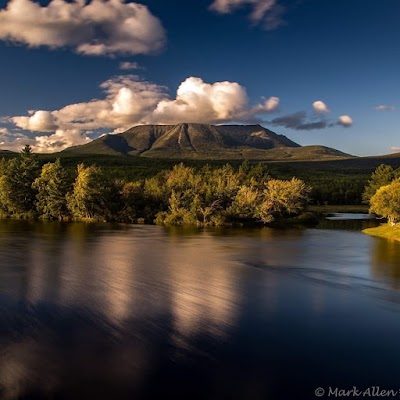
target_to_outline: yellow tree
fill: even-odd
[[[115,218],[114,211],[119,199],[119,190],[115,187],[115,183],[105,177],[100,168],[93,166],[86,167],[80,163],[77,168],[77,175],[72,192],[67,195],[67,203],[72,215],[75,219],[91,219],[107,221]]]
[[[394,225],[400,221],[400,179],[397,179],[390,184],[382,187],[371,197],[370,202],[370,213],[374,213],[378,215],[388,219],[389,225]]]
[[[303,210],[308,200],[310,189],[301,179],[293,178],[289,181],[272,179],[267,182],[264,192],[265,200],[267,203],[272,204],[272,210],[273,214],[281,215],[288,214],[286,215],[297,214]]]
[[[70,184],[67,173],[63,168],[59,158],[53,163],[47,163],[42,167],[41,174],[34,182],[32,186],[38,192],[36,196],[37,199],[36,204],[37,209],[44,218],[55,218],[61,220],[67,216],[68,214],[66,195],[70,188]]]

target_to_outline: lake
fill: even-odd
[[[316,399],[315,390],[321,387],[327,399],[330,388],[349,389],[354,386],[360,389],[377,386],[383,389],[400,390],[400,243],[368,236],[359,232],[362,228],[377,225],[376,221],[342,214],[332,216],[313,228],[210,229],[206,230],[129,225],[33,222],[0,220],[0,399],[8,399],[267,399]]]

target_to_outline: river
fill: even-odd
[[[355,388],[365,390],[372,386],[394,390],[400,389],[400,243],[363,235],[360,229],[378,224],[361,216],[335,215],[313,228],[208,229],[163,228],[158,226],[33,222],[0,220],[0,399],[8,399],[215,399],[316,399],[315,389],[327,399],[330,390]]]

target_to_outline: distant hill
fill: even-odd
[[[152,158],[175,159],[211,159],[218,160],[251,159],[278,160],[304,160],[348,158],[352,156],[324,146],[301,146],[282,135],[277,134],[259,125],[214,125],[187,123],[182,123],[177,125],[144,125],[134,127],[120,134],[112,135],[106,135],[87,144],[66,149],[63,153],[78,155],[98,154],[109,155],[125,155]]]
[[[15,155],[19,153],[17,153],[13,151],[8,150],[4,150],[0,149],[0,156],[3,158],[9,158],[15,156]]]

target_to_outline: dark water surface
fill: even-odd
[[[389,389],[400,389],[400,243],[371,237],[360,233],[361,228],[373,225],[375,221],[334,218],[323,222],[316,229],[190,230],[147,226],[66,224],[0,221],[0,399],[275,399],[315,399],[315,388],[337,387],[342,388],[378,386]]]

